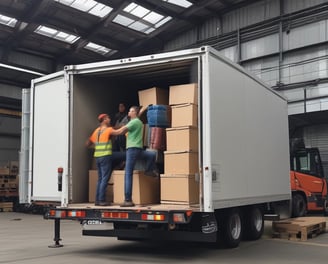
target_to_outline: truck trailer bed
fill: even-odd
[[[112,204],[109,206],[97,206],[93,203],[72,203],[74,204],[69,204],[68,207],[56,207],[59,209],[77,210],[82,209],[98,209],[105,210],[103,209],[112,210],[119,210],[117,209],[123,210],[127,209],[131,210],[132,209],[137,211],[138,210],[143,210],[162,211],[168,211],[173,210],[184,211],[191,210],[196,212],[200,211],[200,207],[199,204],[154,204],[140,205],[136,205],[132,207],[122,207],[121,208],[119,204]]]

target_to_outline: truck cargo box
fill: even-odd
[[[30,200],[60,201],[63,206],[73,203],[88,202],[88,172],[91,168],[92,152],[84,147],[84,142],[97,124],[96,116],[102,112],[115,113],[119,102],[125,102],[127,106],[139,104],[138,92],[148,88],[159,87],[169,92],[170,86],[189,84],[198,84],[188,86],[192,95],[198,94],[197,104],[174,104],[173,108],[182,108],[197,105],[197,117],[191,125],[198,127],[199,165],[198,171],[200,182],[200,207],[207,211],[228,206],[285,199],[290,195],[288,180],[288,140],[287,105],[285,100],[254,77],[250,76],[240,67],[232,63],[207,46],[202,48],[161,54],[155,56],[146,56],[125,60],[108,61],[79,65],[66,66],[63,72],[35,79],[32,84],[31,104],[30,169]],[[57,186],[57,167],[64,167],[63,191],[59,192]],[[174,128],[174,118],[184,118],[172,116]],[[199,87],[196,94],[194,88]],[[178,101],[171,98],[172,103]]]

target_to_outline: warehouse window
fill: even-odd
[[[91,14],[102,18],[108,15],[108,14],[114,9],[108,6],[97,2],[93,0],[53,0],[60,3],[64,5],[66,5],[84,12],[90,13]]]
[[[148,34],[152,32],[173,18],[168,16],[164,16],[156,12],[152,11],[137,4],[133,2],[124,8],[122,13],[117,15],[112,21],[114,22],[132,29],[143,33]]]
[[[8,17],[9,16],[0,15],[0,24],[3,24],[7,26],[14,27],[15,27],[15,26],[17,22],[18,21],[14,18]]]
[[[40,25],[35,31],[35,33],[59,40],[65,42],[72,44],[73,43],[81,37],[75,36],[77,35],[68,34],[64,32],[44,26]]]
[[[192,4],[192,3],[186,0],[162,0],[162,1],[177,5],[182,7],[187,8],[191,6]]]
[[[90,42],[83,48],[86,48],[87,49],[103,55],[105,55],[111,52],[113,53],[116,52],[116,51],[109,49],[105,47],[92,42]]]

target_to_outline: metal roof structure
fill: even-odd
[[[30,79],[50,72],[35,69],[32,64],[13,64],[10,58],[20,53],[48,59],[51,63],[52,72],[56,71],[59,65],[78,64],[154,53],[162,51],[166,42],[199,25],[210,17],[219,16],[230,10],[257,1],[233,0],[136,0],[132,1],[118,0],[0,0],[0,83],[24,87],[29,86]]]

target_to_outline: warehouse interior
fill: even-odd
[[[19,159],[19,153],[21,146],[22,114],[22,89],[30,89],[31,80],[62,70],[67,65],[71,65],[121,59],[138,56],[198,47],[208,45],[216,49],[229,59],[239,64],[288,100],[289,126],[290,137],[303,137],[307,146],[320,148],[325,174],[328,175],[328,125],[327,121],[328,99],[328,2],[323,0],[248,0],[137,0],[133,1],[103,0],[42,0],[1,0],[0,5],[0,166]]]

